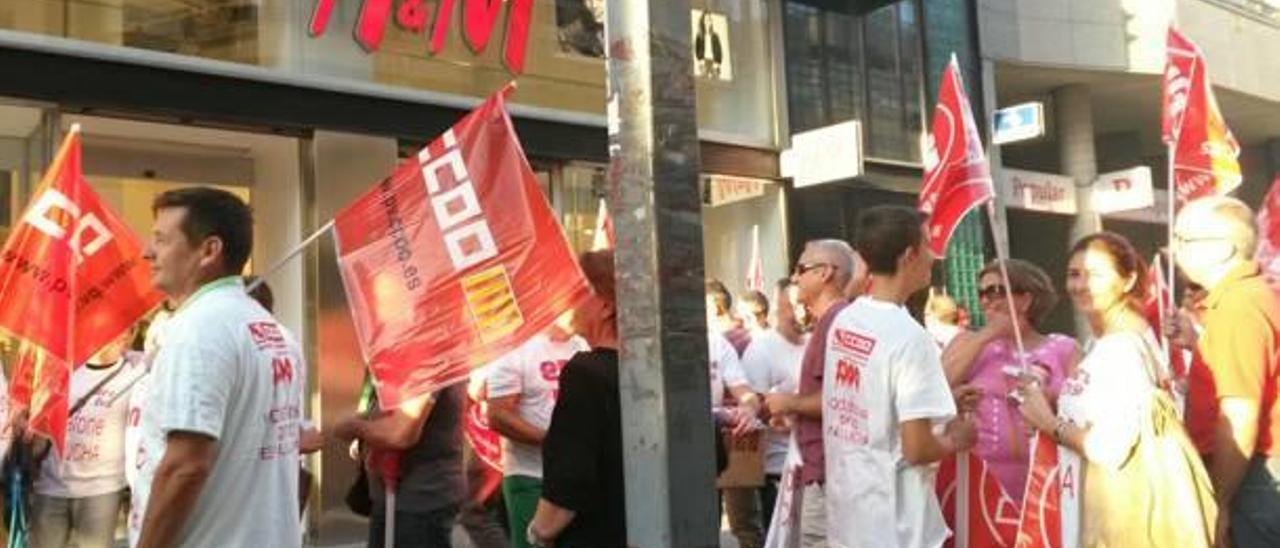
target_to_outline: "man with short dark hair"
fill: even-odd
[[[1211,386],[1191,386],[1193,399],[1209,396],[1217,402],[1216,408],[1211,404],[1191,407],[1199,415],[1187,417],[1188,425],[1216,424],[1208,467],[1219,509],[1215,538],[1223,545],[1230,544],[1244,548],[1280,545],[1280,486],[1275,479],[1280,475],[1280,298],[1265,278],[1253,257],[1258,240],[1253,213],[1244,203],[1229,197],[1209,197],[1192,201],[1179,212],[1175,224],[1174,240],[1176,261],[1190,280],[1209,291],[1203,302],[1203,333],[1197,345],[1212,375]]]
[[[178,306],[166,330],[166,341],[156,353],[147,407],[143,411],[137,488],[134,492],[129,527],[140,530],[138,547],[300,546],[297,470],[302,354],[269,313],[247,295],[240,274],[252,251],[253,223],[250,207],[232,193],[198,186],[158,194],[153,203],[155,223],[144,257],[151,265],[153,284]]]
[[[864,210],[858,217],[855,247],[866,263],[871,278],[867,293],[837,313],[826,333],[822,398],[827,515],[841,517],[828,523],[828,542],[835,546],[892,546],[916,548],[940,547],[949,535],[934,488],[936,461],[972,445],[976,435],[972,421],[954,419],[956,408],[934,340],[904,307],[908,298],[929,285],[934,259],[920,215],[913,209],[894,206],[878,206]],[[947,423],[942,435],[934,434],[934,426]]]

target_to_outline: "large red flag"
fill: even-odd
[[[948,242],[956,227],[969,211],[994,196],[994,186],[968,99],[961,78],[957,59],[953,56],[943,76],[931,132],[924,155],[925,165],[924,181],[919,198],[918,209],[928,216],[929,244],[936,256],[943,257]]]
[[[1019,521],[1019,508],[988,469],[985,461],[970,452],[944,459],[940,464],[935,486],[946,523],[955,533],[943,546],[961,548],[1010,548],[1014,547]],[[963,528],[958,520],[964,520]]]
[[[1194,198],[1229,193],[1242,183],[1242,174],[1237,158],[1241,149],[1222,116],[1209,81],[1204,57],[1197,46],[1170,26],[1167,36],[1167,61],[1162,90],[1162,140],[1171,147],[1173,156],[1173,180],[1176,191],[1175,207],[1180,207]]]
[[[591,292],[521,149],[500,93],[493,96],[336,216],[335,231],[340,269],[360,343],[374,377],[382,406],[390,408],[407,398],[467,379],[470,368],[490,362],[552,324],[555,318]]]
[[[0,253],[0,328],[29,343],[21,361],[26,364],[18,373],[32,375],[29,379],[15,378],[14,404],[30,407],[32,429],[50,436],[60,449],[64,440],[67,406],[66,388],[72,364],[83,363],[96,351],[125,332],[164,298],[151,285],[149,270],[136,235],[102,202],[82,176],[80,133],[73,129],[48,169],[31,202]]]

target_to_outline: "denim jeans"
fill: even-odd
[[[1273,547],[1280,546],[1280,457],[1255,456],[1249,463],[1249,467],[1233,500],[1230,519],[1230,533],[1236,548]]]
[[[33,513],[30,528],[30,548],[64,548],[71,545],[80,548],[110,548],[113,544],[123,491],[102,495],[78,498],[64,498],[35,494],[33,498]]]

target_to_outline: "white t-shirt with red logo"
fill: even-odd
[[[195,506],[173,545],[190,547],[257,546],[288,547],[301,545],[298,505],[298,448],[304,361],[299,347],[268,312],[246,295],[243,283],[236,277],[213,281],[187,300],[167,326],[164,341],[156,355],[141,421],[142,433],[138,456],[139,470],[129,522],[132,540],[136,542],[147,508],[156,469],[164,456],[168,434],[175,432],[197,433],[217,440],[217,458]]]
[[[84,365],[72,372],[68,393],[68,405],[75,405],[97,386],[102,385],[68,420],[64,456],[53,450],[40,468],[40,475],[35,484],[35,491],[42,495],[66,498],[81,498],[102,495],[122,490],[125,486],[124,435],[129,394],[134,382],[144,371],[141,354],[129,353],[115,363],[104,366]]]
[[[487,386],[489,399],[519,395],[518,413],[521,418],[535,427],[545,430],[549,426],[559,391],[559,375],[564,366],[573,355],[591,349],[582,338],[574,336],[562,341],[555,341],[545,334],[539,334],[490,365]],[[514,442],[504,436],[501,440],[503,473],[507,476],[517,475],[542,478],[542,456],[540,447]]]
[[[904,460],[901,445],[901,423],[926,418],[939,423],[954,416],[957,411],[943,371],[936,342],[908,313],[903,306],[863,296],[840,312],[833,322],[826,344],[823,393],[823,438],[825,447],[827,515],[841,518],[828,520],[828,541],[832,546],[910,548],[940,546],[949,534],[934,490],[936,465],[913,466]]]

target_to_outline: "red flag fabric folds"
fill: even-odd
[[[30,406],[33,428],[50,436],[61,448],[67,413],[66,388],[71,367],[87,360],[93,353],[120,336],[164,298],[151,285],[149,267],[142,257],[141,244],[131,230],[103,203],[82,176],[79,130],[73,130],[66,139],[0,254],[0,328],[27,342],[22,372],[32,375],[29,379],[15,378],[14,403]]]
[[[1060,467],[1058,445],[1051,439],[1039,433],[1034,436],[1031,455],[1032,465],[1028,478],[1017,534],[1017,548],[1061,548],[1067,545],[1063,541],[1063,524],[1065,519],[1078,519],[1078,516],[1064,516],[1061,500],[1063,476],[1069,474]]]
[[[1019,508],[993,475],[989,473],[986,463],[975,454],[967,453],[950,457],[941,462],[935,484],[942,510],[948,525],[956,534],[943,545],[947,547],[974,548],[1010,548],[1014,547],[1019,521]],[[967,482],[967,490],[960,490],[960,482]],[[961,519],[965,520],[965,527],[961,527],[957,522]],[[962,534],[967,535],[962,539],[958,537]]]
[[[1258,245],[1255,258],[1264,270],[1268,274],[1274,279],[1280,279],[1280,177],[1276,177],[1258,210],[1256,218],[1259,232]]]
[[[958,64],[954,55],[943,76],[931,132],[924,155],[925,167],[924,180],[919,198],[918,209],[928,216],[929,245],[936,256],[944,256],[947,244],[956,227],[971,209],[994,197],[994,186],[968,99],[961,78]]]
[[[502,95],[497,93],[335,217],[335,233],[339,265],[361,347],[375,379],[380,401],[388,409],[406,399],[467,379],[470,369],[493,360],[549,326],[557,316],[591,292],[516,138]]]
[[[1162,89],[1162,140],[1171,147],[1173,158],[1173,181],[1176,192],[1175,207],[1179,208],[1189,201],[1199,197],[1229,193],[1242,183],[1242,175],[1238,160],[1240,147],[1224,120],[1208,79],[1206,64],[1202,53],[1195,44],[1171,27],[1167,35],[1167,59]]]

